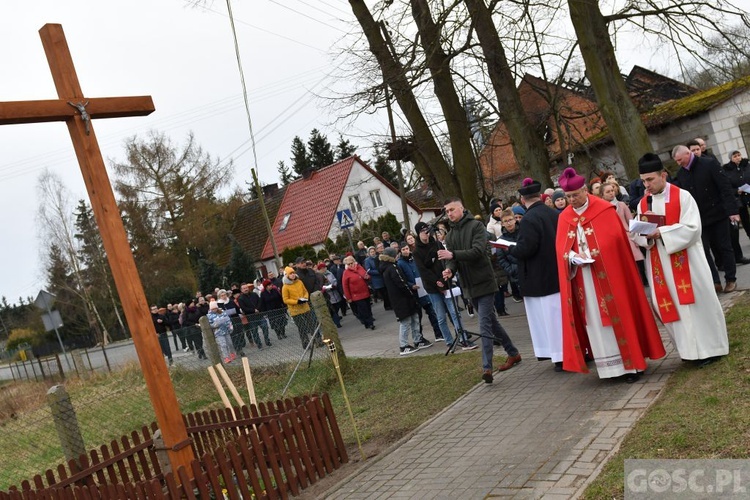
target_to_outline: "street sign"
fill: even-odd
[[[44,290],[41,290],[38,295],[34,302],[35,306],[40,309],[45,310],[49,310],[54,304],[56,296]]]
[[[355,224],[351,211],[348,209],[344,209],[336,213],[340,226],[340,228],[343,229],[349,228],[354,226]]]
[[[41,318],[42,318],[45,329],[48,332],[64,326],[60,313],[56,309],[48,313],[42,314]]]

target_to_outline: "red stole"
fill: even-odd
[[[652,284],[661,320],[665,323],[679,321],[679,314],[664,278],[663,268],[656,242],[649,250],[651,259],[652,277]],[[669,263],[672,269],[679,304],[693,304],[695,301],[691,279],[687,249],[673,253],[669,257]],[[669,202],[665,204],[665,213],[666,225],[671,225],[679,223],[681,210],[680,195],[680,188],[668,183],[669,195]],[[640,210],[642,214],[647,211],[646,196],[640,200]]]

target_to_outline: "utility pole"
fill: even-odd
[[[404,182],[401,163],[400,159],[395,159],[398,184],[401,201],[404,225],[407,230],[411,228],[408,213],[408,208]],[[388,84],[384,78],[384,88],[385,98],[391,136],[392,146],[395,145],[396,138],[395,129],[390,98],[390,92]],[[392,51],[391,40],[384,22],[380,21],[380,26],[388,45],[390,51]]]

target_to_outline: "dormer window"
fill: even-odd
[[[281,224],[279,228],[279,232],[285,230],[289,222],[291,216],[291,212],[290,212],[286,214],[285,214]]]

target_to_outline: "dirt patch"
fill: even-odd
[[[321,498],[329,490],[333,488],[339,483],[354,473],[366,463],[362,461],[358,447],[355,445],[347,448],[347,452],[349,457],[349,462],[345,464],[339,469],[334,471],[331,475],[327,476],[313,485],[301,491],[300,495],[295,497],[304,500],[313,500]],[[363,451],[367,459],[369,460],[384,452],[394,441],[387,441],[374,439],[363,444]]]

